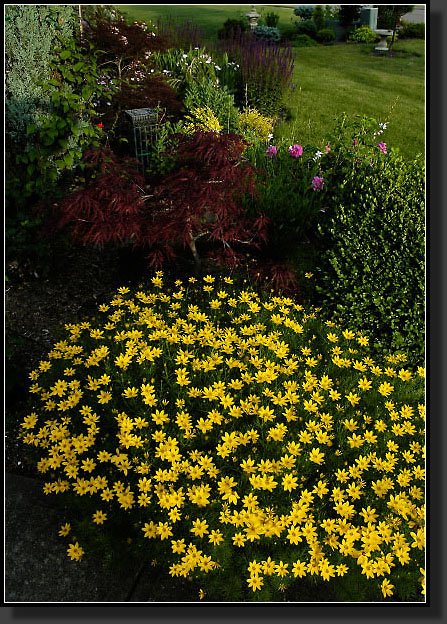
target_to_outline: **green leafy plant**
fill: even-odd
[[[264,16],[263,18],[266,26],[268,27],[277,28],[279,20],[279,15],[273,12],[267,12]]]
[[[378,40],[378,36],[368,25],[363,25],[356,28],[350,32],[348,39],[357,43],[367,43],[365,44],[373,43]]]
[[[329,28],[325,28],[320,30],[316,33],[316,38],[318,42],[325,44],[332,44],[335,40],[335,34],[333,30]]]
[[[190,83],[186,90],[184,98],[184,104],[186,109],[191,112],[196,109],[200,109],[209,108],[217,118],[221,127],[227,132],[233,132],[237,129],[238,123],[238,111],[234,103],[234,96],[227,91],[226,87],[220,87],[217,83],[205,78]]]
[[[298,34],[293,37],[293,39],[292,43],[293,47],[309,47],[316,46],[318,45],[316,41],[307,35],[305,34]]]
[[[317,5],[312,15],[312,19],[315,25],[317,32],[324,29],[326,25],[326,20],[323,8],[321,5]]]
[[[304,21],[296,23],[296,30],[297,34],[304,34],[314,39],[316,38],[316,33],[317,31],[314,22],[311,20],[304,20]]]
[[[315,7],[313,6],[307,5],[303,5],[294,8],[294,14],[303,20],[310,20],[312,17]]]
[[[401,21],[401,25],[402,24],[398,31],[400,39],[410,39],[414,38],[419,39],[425,39],[425,23],[414,23]]]
[[[72,170],[81,160],[83,151],[90,147],[99,145],[103,136],[101,124],[97,124],[95,118],[97,114],[92,104],[94,99],[100,97],[111,99],[114,89],[113,84],[104,87],[99,80],[100,74],[98,68],[96,51],[90,48],[87,53],[76,45],[76,41],[73,39],[60,48],[52,62],[53,78],[42,85],[43,90],[49,92],[51,107],[51,115],[38,125],[32,124],[27,129],[29,144],[22,154],[17,156],[17,163],[24,166],[25,181],[21,176],[15,183],[20,186],[20,192],[24,198],[32,196],[44,197],[56,183],[62,172]]]
[[[345,181],[343,199],[336,203],[320,229],[324,239],[324,249],[321,255],[319,290],[326,305],[337,316],[358,324],[374,334],[376,343],[382,349],[405,348],[413,360],[419,358],[424,354],[424,279],[425,272],[424,183],[423,160],[421,156],[408,163],[395,153],[384,154],[378,150],[380,157],[357,168],[354,175]]]

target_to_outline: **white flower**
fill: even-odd
[[[379,127],[383,129],[384,131],[387,127],[387,123],[379,123],[379,125],[378,123]]]
[[[182,58],[186,58],[189,56],[187,54],[183,54],[182,57]]]
[[[315,154],[314,158],[312,159],[315,161],[322,157],[322,152],[318,150]]]
[[[269,133],[268,136],[268,140],[270,141],[273,137],[273,133]]]
[[[219,71],[220,70],[222,69],[217,65],[215,65],[215,69]]]

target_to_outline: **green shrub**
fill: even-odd
[[[402,26],[399,30],[399,35],[401,39],[417,38],[418,39],[425,39],[425,23],[418,23],[402,22]]]
[[[188,111],[200,108],[207,108],[211,109],[218,119],[220,124],[225,132],[233,132],[237,130],[238,124],[238,111],[234,104],[234,96],[230,94],[225,87],[220,88],[216,83],[204,77],[203,79],[192,82],[187,87],[184,99],[184,105]]]
[[[296,35],[293,39],[292,45],[295,47],[307,47],[316,46],[318,45],[316,41],[307,35],[303,34],[299,34],[301,35]]]
[[[365,44],[373,43],[379,39],[379,38],[369,26],[365,25],[354,29],[350,33],[348,39],[357,43],[367,43]]]
[[[312,19],[315,25],[317,32],[324,29],[326,25],[326,19],[324,13],[323,7],[321,5],[317,5],[319,6],[316,6],[314,11],[312,15]]]
[[[51,62],[54,56],[54,48],[59,45],[59,38],[68,39],[73,36],[76,19],[76,11],[74,6],[43,5],[7,5],[5,9],[5,51],[6,57],[5,106],[6,138],[21,147],[27,144],[26,131],[27,126],[32,123],[39,123],[40,118],[45,118],[51,109],[50,93],[43,91],[42,83],[52,77]]]
[[[296,23],[296,30],[297,34],[303,34],[307,35],[315,40],[317,31],[314,22],[311,20],[304,20],[304,21]]]
[[[256,38],[271,42],[278,43],[280,40],[280,35],[279,31],[276,27],[260,26],[256,26],[253,32]]]
[[[279,15],[273,12],[267,12],[264,17],[265,25],[268,27],[277,28],[279,20]]]
[[[234,19],[228,18],[224,23],[223,27],[219,30],[217,34],[219,39],[224,39],[232,36],[232,33],[240,31],[241,32],[245,32],[248,28],[247,21],[244,19]]]
[[[297,33],[296,26],[288,26],[286,27],[282,27],[278,30],[280,30],[281,41],[289,41],[293,40]]]
[[[294,8],[294,14],[304,20],[311,20],[315,7],[314,6],[306,5],[302,5],[304,6],[299,6]]]
[[[230,277],[181,280],[167,288],[160,272],[135,293],[122,286],[110,302],[99,307],[99,318],[65,326],[65,334],[31,374],[32,408],[22,421],[19,436],[44,478],[43,493],[66,504],[66,516],[59,532],[71,561],[87,559],[102,566],[120,553],[123,564],[134,554],[146,561],[158,559],[168,586],[171,578],[192,579],[189,597],[222,600],[279,600],[287,588],[297,594],[308,577],[321,597],[334,585],[345,600],[383,601],[384,596],[422,601],[424,562],[424,369],[412,372],[405,365],[406,354],[400,352],[376,360],[363,332],[328,322],[315,310],[306,311],[291,298],[260,294],[244,283],[238,288]]]
[[[424,261],[425,257],[424,202],[424,170],[422,156],[407,164],[399,155],[393,153],[381,154],[378,160],[356,171],[355,176],[345,182],[343,201],[335,202],[327,221],[319,228],[324,237],[324,249],[321,257],[319,289],[325,303],[336,315],[373,333],[377,344],[383,349],[404,348],[415,358],[420,358],[424,351]]]
[[[333,30],[328,28],[326,28],[319,30],[316,34],[316,38],[318,42],[325,44],[330,44],[334,42],[335,40],[335,34]]]

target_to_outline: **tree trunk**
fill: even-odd
[[[201,266],[201,261],[199,256],[197,250],[194,237],[191,234],[188,243],[193,255],[195,263],[195,271],[197,275],[200,272]]]

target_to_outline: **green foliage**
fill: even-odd
[[[307,47],[316,46],[318,45],[316,41],[307,35],[305,34],[298,34],[300,35],[295,35],[292,42],[293,47]]]
[[[231,33],[241,31],[239,32],[244,32],[248,29],[248,25],[246,19],[235,19],[229,18],[224,22],[223,27],[219,30],[217,34],[219,39],[224,39],[230,37]]]
[[[333,30],[334,29],[327,28],[323,28],[316,33],[316,38],[318,42],[325,44],[332,44],[335,40],[335,34]]]
[[[264,17],[265,25],[268,27],[277,28],[279,20],[279,15],[273,12],[269,12],[264,15]]]
[[[294,8],[294,14],[300,18],[304,20],[310,20],[315,9],[315,7],[314,6],[306,5],[302,5],[304,6],[299,6]]]
[[[358,43],[373,43],[378,40],[378,36],[368,25],[363,25],[351,31],[349,35],[349,40]]]
[[[200,108],[207,108],[211,109],[218,119],[220,124],[225,132],[232,132],[236,131],[238,124],[238,111],[234,104],[234,96],[229,93],[225,86],[221,88],[214,82],[206,78],[189,83],[184,98],[184,105],[188,111]]]
[[[296,30],[297,34],[304,34],[314,39],[316,38],[316,33],[317,31],[314,22],[311,20],[307,20],[296,23]]]
[[[277,43],[280,41],[280,35],[279,30],[275,27],[263,26],[259,25],[253,31],[256,38],[261,39],[272,42]]]
[[[312,15],[312,19],[315,25],[317,32],[325,28],[326,24],[326,20],[323,8],[321,5],[317,5]]]
[[[176,159],[174,155],[175,151],[173,147],[175,139],[174,135],[183,131],[183,122],[172,123],[168,121],[159,126],[155,140],[152,145],[148,166],[145,172],[156,179],[160,176],[164,176],[171,172],[174,168],[176,163]]]
[[[348,29],[352,24],[355,21],[359,18],[361,12],[362,6],[360,5],[341,5],[339,12],[339,18],[340,24],[344,27]]]
[[[420,23],[402,22],[402,26],[399,30],[399,35],[400,39],[421,39],[425,40],[425,23]]]
[[[370,167],[365,163],[344,184],[342,200],[334,203],[327,220],[320,228],[325,243],[321,258],[319,289],[325,303],[335,315],[366,329],[374,334],[377,346],[382,349],[405,348],[413,359],[420,358],[424,351],[424,261],[425,257],[424,202],[424,170],[422,157],[418,157],[412,162],[407,163],[393,151],[389,155],[382,154]]]
[[[40,198],[46,196],[53,189],[62,173],[73,169],[80,162],[84,150],[92,146],[98,145],[102,136],[101,128],[95,126],[93,121],[96,113],[92,105],[93,99],[101,97],[108,99],[112,97],[113,89],[100,85],[96,51],[91,50],[87,53],[76,45],[76,41],[73,39],[63,44],[57,51],[51,62],[54,77],[42,85],[43,92],[48,92],[51,105],[51,115],[39,124],[32,124],[27,127],[29,143],[23,153],[17,156],[17,163],[23,166],[23,174],[14,181],[19,188],[16,192],[26,198],[34,196]]]
[[[396,5],[380,4],[378,7],[378,14],[377,27],[383,29],[396,30],[401,20],[402,16],[412,11],[413,9],[413,5]]]
[[[48,115],[51,107],[50,96],[42,89],[42,82],[51,78],[53,53],[59,38],[66,40],[72,36],[76,22],[76,10],[75,6],[50,5],[6,5],[5,10],[5,52],[6,56],[5,107],[6,134],[7,140],[12,142],[8,149],[18,150],[28,143],[26,128],[30,123],[39,123],[39,119]]]
[[[283,252],[307,241],[308,237],[312,237],[315,231],[322,200],[321,193],[313,193],[311,182],[313,178],[319,171],[319,164],[313,160],[315,148],[304,145],[302,157],[294,158],[290,155],[287,144],[282,143],[277,146],[277,155],[271,159],[266,153],[265,145],[252,146],[246,150],[246,155],[255,166],[261,170],[258,176],[258,188],[259,196],[255,202],[249,202],[249,209],[254,211],[259,210],[270,219],[269,236],[269,245],[275,250],[279,250]]]

